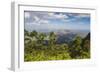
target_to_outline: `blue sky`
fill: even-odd
[[[28,30],[34,30],[45,29],[52,30],[59,29],[63,29],[66,30],[64,29],[71,30],[90,30],[90,14],[82,13],[68,13],[54,12],[44,12],[40,11],[42,12],[36,11],[25,11],[24,13],[24,17],[25,29]]]

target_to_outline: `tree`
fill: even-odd
[[[82,42],[82,38],[80,36],[76,36],[75,40],[73,42],[74,46],[75,44],[76,46],[81,45]]]
[[[46,34],[44,33],[40,33],[39,35],[38,33],[37,40],[39,44],[43,44],[46,37]]]
[[[55,48],[54,44],[56,43],[56,36],[54,32],[50,32],[49,37],[49,48],[53,50],[54,50],[54,46]]]
[[[64,50],[68,51],[68,44],[62,44],[60,45],[62,50]]]
[[[82,46],[85,52],[86,51],[90,51],[90,33],[88,33],[88,34],[83,40]]]
[[[82,47],[83,50],[82,53],[82,57],[85,58],[90,58],[90,33],[88,33],[86,37],[83,39],[82,45],[83,49]]]
[[[71,47],[70,48],[70,56],[73,58],[80,58],[81,57],[81,53],[82,47],[81,48],[82,38],[79,36],[77,36],[72,43]]]
[[[54,32],[50,32],[49,39],[50,43],[49,41],[49,44],[55,44],[56,40],[56,36]]]
[[[33,40],[37,35],[37,32],[35,31],[30,32],[30,33],[27,31],[25,31],[25,35],[26,35],[28,36],[25,36],[24,40],[25,44],[24,42],[25,50],[24,49],[25,53],[29,53],[29,54],[33,52],[33,49],[37,48],[36,47],[36,40],[37,39]],[[27,34],[28,32],[28,35]]]
[[[30,37],[37,37],[38,33],[36,31],[32,31],[30,34]]]
[[[29,32],[28,31],[24,29],[24,34],[25,36],[29,36]]]

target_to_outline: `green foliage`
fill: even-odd
[[[38,61],[51,60],[60,60],[71,59],[70,55],[69,54],[69,53],[64,50],[63,51],[61,50],[57,50],[59,51],[55,50],[51,51],[53,50],[33,50],[31,53],[25,54],[24,59],[25,57],[25,61]]]
[[[41,34],[38,34],[37,38],[38,44],[43,44],[44,40],[46,36],[44,33],[39,33]]]
[[[91,40],[87,39],[87,37],[83,39],[79,36],[76,36],[76,37],[72,42],[68,44],[68,43],[57,44],[56,41],[57,41],[57,37],[55,33],[54,32],[50,32],[50,33],[48,36],[44,33],[40,33],[35,31],[29,32],[25,30],[24,29],[25,37],[24,42],[25,40],[24,45],[24,61],[38,61],[53,60],[62,60],[77,59],[83,59],[90,58],[90,41]],[[49,44],[45,44],[45,39],[48,43]]]
[[[76,46],[81,44],[82,42],[82,38],[79,36],[77,36],[73,42]]]
[[[70,52],[69,50],[70,54],[70,55],[72,59],[79,59],[90,58],[90,45],[89,41],[91,40],[85,40],[78,36],[77,36],[72,43],[71,47],[70,48]],[[83,42],[83,40],[84,40],[84,41]],[[83,46],[82,47],[82,45],[83,45]]]
[[[29,36],[29,32],[26,30],[24,30],[24,35],[25,35]]]
[[[55,36],[54,32],[51,32],[49,36],[49,44],[51,45],[55,44],[56,40],[56,34]]]
[[[30,34],[31,37],[36,37],[38,33],[36,31],[32,31]]]

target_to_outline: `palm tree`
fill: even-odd
[[[36,41],[37,32],[35,31],[30,32],[30,33],[28,32],[28,36],[25,36],[24,40],[25,42],[24,45],[26,46],[25,48],[27,49],[33,49],[33,48],[36,48],[35,46],[36,46],[36,43],[38,43]],[[26,31],[25,31],[26,34]],[[28,46],[28,47],[27,47]]]
[[[37,37],[36,37],[39,44],[43,44],[46,37],[46,34],[44,33],[40,33],[40,35],[39,33]]]
[[[25,36],[24,41],[27,41],[25,42],[30,41],[27,43],[31,43],[35,40],[34,39],[36,40],[37,32],[35,31],[29,32],[25,30],[24,33],[25,31]]]

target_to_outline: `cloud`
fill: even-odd
[[[33,13],[29,12],[25,12],[25,23],[28,25],[39,25],[48,24],[50,21],[47,19],[43,18],[44,14],[34,13],[36,12]]]
[[[35,16],[32,18],[36,21],[39,21],[40,20],[39,17]]]
[[[37,22],[37,24],[42,24],[40,23],[44,24],[43,23],[45,24],[46,22],[46,24],[50,22],[52,21],[50,20],[54,20],[58,21],[56,20],[64,22],[65,20],[66,22],[66,18],[67,19],[70,17],[66,15],[68,14],[63,13],[59,13],[59,14],[51,12],[33,12],[29,11],[31,12],[28,11],[26,12],[25,13],[25,18],[27,19],[24,21],[29,23],[32,22],[34,23]],[[68,21],[69,20],[67,20],[67,21]]]
[[[80,29],[78,27],[82,27],[81,30],[83,27],[81,26],[87,26],[85,27],[84,27],[84,29],[90,27],[86,25],[90,25],[87,23],[85,23],[90,21],[86,19],[89,17],[90,17],[90,14],[80,13],[66,13],[52,12],[46,12],[32,11],[28,11],[26,12],[25,13],[25,28],[28,28],[29,30],[32,29],[30,30],[35,29],[46,29],[44,28],[49,29],[62,29],[73,28],[74,29],[75,28]],[[85,19],[83,19],[84,17]]]
[[[53,13],[48,13],[49,17],[55,18],[62,19],[68,18],[68,16],[62,13],[57,14]]]
[[[41,20],[37,23],[44,24],[48,24],[49,22],[49,20]]]
[[[73,22],[78,22],[76,23],[81,22],[82,23],[91,22],[89,21],[90,17],[90,14],[84,13],[66,13],[68,14],[66,15],[70,17],[68,19],[64,19],[61,21],[68,22],[76,24]]]
[[[68,19],[69,18],[66,14],[62,13],[57,14],[55,13],[47,13],[44,17],[44,18],[51,19],[62,19],[60,20],[64,19]]]
[[[86,17],[84,18],[88,17],[86,18],[90,17],[90,14],[80,14],[76,16],[79,18],[83,18]]]
[[[26,17],[24,18],[30,18],[30,13],[29,12],[25,12],[24,16]]]
[[[90,14],[79,14],[75,16],[74,17],[78,19],[83,18],[90,18]]]
[[[60,13],[60,14],[54,16],[57,18],[64,19],[69,17],[65,15]]]
[[[49,24],[49,20],[41,19],[36,16],[33,17],[33,22],[26,22],[27,25],[44,25],[44,24],[48,25]]]
[[[70,17],[79,18],[86,18],[90,17],[90,14],[86,13],[70,13],[68,14]]]

